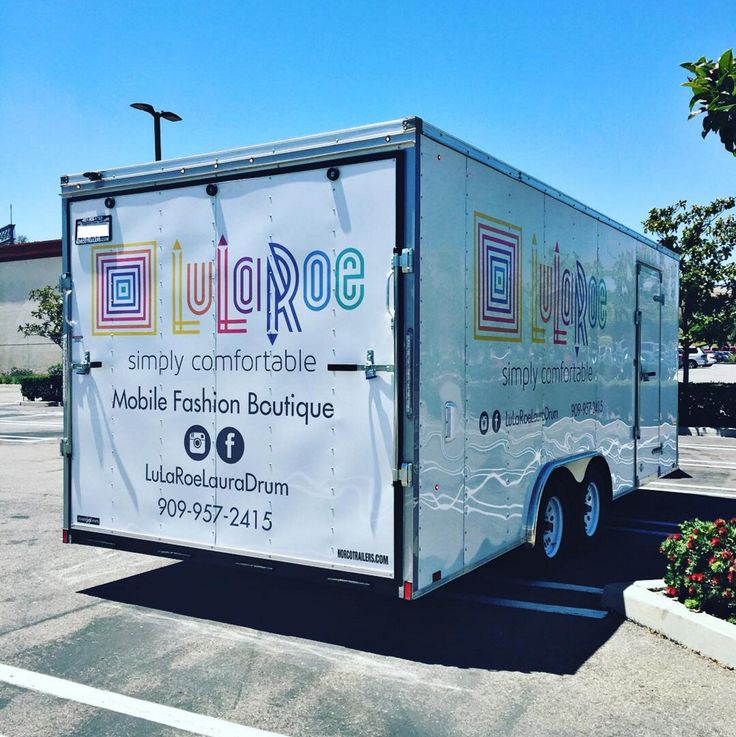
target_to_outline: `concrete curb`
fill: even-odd
[[[730,668],[736,669],[736,626],[718,618],[701,612],[693,612],[677,601],[666,597],[661,593],[664,587],[663,580],[652,580],[612,584],[605,587],[602,597],[603,605],[621,614],[632,621],[656,631],[670,639],[717,661]]]

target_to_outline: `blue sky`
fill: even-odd
[[[703,142],[699,123],[687,121],[688,92],[678,63],[705,55],[712,58],[736,44],[736,16],[695,3],[659,0],[614,3],[580,2],[379,2],[200,2],[178,1],[55,2],[0,0],[0,226],[8,222],[11,202],[18,231],[33,240],[60,237],[59,175],[152,160],[152,126],[149,116],[128,107],[139,100],[179,113],[184,122],[163,124],[163,158],[225,149],[416,114],[639,231],[648,209],[681,199],[701,203],[736,191],[736,162],[712,135]]]

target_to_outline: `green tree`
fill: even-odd
[[[686,62],[680,65],[693,74],[683,85],[691,88],[693,93],[689,105],[691,118],[704,114],[702,121],[703,130],[702,135],[704,139],[710,131],[718,134],[726,150],[736,156],[736,66],[732,50],[726,50],[718,60],[707,60],[703,56],[695,62]]]
[[[660,244],[677,252],[680,257],[680,336],[686,359],[690,347],[696,341],[727,340],[733,336],[733,327],[736,320],[736,264],[731,260],[736,246],[736,219],[731,211],[736,205],[736,197],[718,198],[708,205],[693,205],[688,207],[686,201],[682,200],[669,207],[651,209],[643,225],[646,232],[652,234]],[[689,368],[687,359],[684,363],[684,384],[689,382]]]
[[[62,346],[63,322],[62,295],[58,287],[49,285],[29,291],[29,300],[37,302],[36,308],[31,311],[31,317],[40,322],[30,322],[19,326],[17,331],[28,337],[33,335],[48,338],[58,345]]]

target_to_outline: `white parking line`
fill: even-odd
[[[696,450],[708,449],[717,450],[736,450],[736,443],[724,443],[721,445],[710,445],[688,444],[679,443],[678,446],[680,448]]]
[[[736,489],[731,489],[721,486],[711,486],[691,484],[685,484],[664,480],[666,479],[661,479],[655,482],[652,482],[652,487],[670,487],[674,489],[690,490],[693,489],[700,489],[708,491],[720,491],[731,492],[736,491]],[[648,485],[642,488],[650,488]]]
[[[638,518],[618,517],[612,517],[612,521],[620,523],[629,524],[633,523],[668,528],[677,529],[679,523],[675,522],[668,522],[645,519]]]
[[[614,531],[625,532],[654,536],[656,536],[661,539],[665,538],[667,533],[664,531],[649,530],[638,528],[623,526],[614,526],[612,525],[607,528]]]
[[[585,593],[598,594],[603,594],[603,588],[569,583],[541,580],[531,580],[516,578],[497,577],[493,576],[486,580],[497,583],[523,586],[527,586],[533,588],[538,588],[558,590],[566,590]]]
[[[698,468],[696,469],[704,468],[709,469],[736,470],[736,464],[732,463],[695,461],[691,460],[680,460],[680,468]]]
[[[38,673],[6,665],[0,663],[0,681],[22,688],[47,694],[60,698],[115,712],[200,735],[215,737],[284,737],[275,733],[262,730],[156,703],[122,695],[117,693]]]
[[[31,420],[27,421],[19,420],[0,420],[0,425],[24,426],[34,428],[42,427],[63,428],[63,422],[60,420],[56,422],[41,421]]]
[[[691,486],[667,486],[661,484],[654,486],[649,486],[641,487],[640,491],[650,491],[671,493],[684,494],[696,494],[700,496],[704,496],[720,498],[732,498],[736,497],[736,490],[727,490],[720,487],[712,487],[689,485]]]
[[[597,619],[602,619],[608,616],[608,610],[603,610],[565,606],[489,596],[477,594],[471,594],[448,592],[438,592],[442,598],[464,601],[480,604],[528,610],[534,610],[549,613],[563,615]]]
[[[24,436],[8,435],[4,435],[0,434],[0,442],[18,443],[29,444],[39,443],[59,440],[59,436],[47,437]]]

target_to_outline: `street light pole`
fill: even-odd
[[[159,112],[154,113],[154,127],[155,149],[155,161],[160,161],[162,156],[161,155],[161,131],[160,120],[161,116]]]
[[[153,106],[147,103],[132,103],[130,107],[146,112],[152,116],[154,120],[155,161],[161,161],[161,134],[160,121],[162,117],[171,122],[177,122],[183,119],[175,113],[168,111],[156,111]]]

